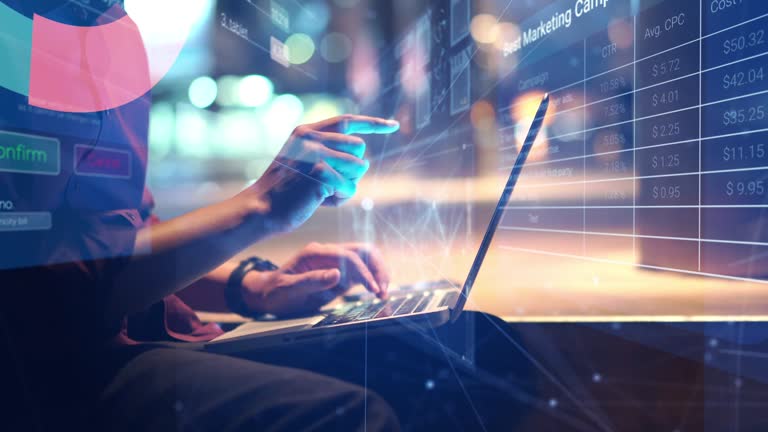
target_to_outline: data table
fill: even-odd
[[[607,243],[632,249],[636,266],[738,278],[759,278],[768,275],[768,199],[768,34],[768,1],[704,0],[700,2],[683,1],[627,2],[626,14],[613,17],[603,30],[585,36],[534,62],[525,62],[525,49],[519,52],[520,63],[501,95],[501,170],[509,170],[518,149],[522,122],[514,115],[527,96],[550,92],[552,108],[537,150],[523,174],[524,180],[503,220],[502,230],[511,233],[525,231],[562,239],[561,247],[533,252],[604,260],[600,253]]]

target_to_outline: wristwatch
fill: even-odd
[[[273,271],[278,269],[279,267],[270,261],[257,257],[252,257],[242,261],[229,276],[225,289],[225,298],[228,308],[233,312],[246,317],[254,317],[254,313],[250,310],[243,299],[242,290],[242,282],[246,274],[252,271]]]

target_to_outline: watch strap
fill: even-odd
[[[240,262],[230,275],[225,288],[225,298],[228,308],[233,312],[246,317],[251,317],[254,315],[245,302],[242,292],[242,282],[246,274],[252,271],[273,271],[278,269],[279,267],[270,261],[257,257],[251,257]]]

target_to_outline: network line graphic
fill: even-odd
[[[545,153],[527,167],[528,182],[522,183],[515,203],[509,206],[503,230],[513,233],[537,233],[544,237],[582,244],[580,248],[535,248],[504,244],[505,250],[614,263],[763,283],[765,251],[766,167],[765,136],[768,126],[765,116],[766,98],[764,29],[768,14],[718,21],[701,4],[689,3],[674,9],[666,3],[617,22],[603,34],[592,35],[554,55],[522,69],[514,80],[521,87],[543,76],[558,109],[550,121]],[[605,238],[621,241],[632,251],[632,261],[624,262],[589,252]],[[647,35],[657,18],[684,15],[688,19],[661,37]],[[514,123],[500,128],[502,158],[507,161],[515,155]],[[505,118],[518,107],[515,103],[500,108],[500,117]],[[606,229],[606,219],[625,222],[624,226]],[[607,45],[614,50],[607,59],[600,50]],[[649,251],[667,249],[675,252],[656,256]],[[611,40],[610,32],[624,35],[624,40]],[[558,68],[570,71],[567,76],[556,73]],[[509,162],[500,164],[499,171],[508,169]]]
[[[363,199],[351,222],[339,219],[340,228],[354,231],[354,237],[398,252],[392,261],[396,280],[453,279],[464,249],[471,255],[477,243],[472,235],[487,221],[476,202],[478,192],[472,181],[479,152],[469,109],[461,110],[466,81],[470,80],[470,104],[496,97],[499,109],[491,114],[498,124],[496,174],[505,175],[517,154],[519,129],[532,120],[516,113],[528,96],[549,91],[556,106],[517,187],[505,216],[494,251],[511,270],[494,282],[494,289],[513,291],[520,286],[512,258],[535,270],[530,258],[548,253],[550,258],[645,268],[760,282],[761,277],[747,267],[712,269],[708,257],[722,245],[751,248],[746,258],[758,259],[760,217],[747,212],[746,239],[717,236],[707,225],[710,210],[763,209],[760,196],[735,198],[739,192],[751,190],[740,173],[758,172],[768,161],[757,147],[750,154],[749,143],[726,144],[726,138],[753,137],[732,123],[740,118],[728,104],[763,94],[756,81],[724,96],[700,91],[716,73],[743,66],[755,52],[732,64],[700,63],[707,41],[736,36],[751,24],[718,20],[723,27],[702,32],[701,6],[693,2],[655,2],[677,8],[695,4],[695,11],[687,11],[685,32],[697,30],[690,40],[673,32],[665,46],[641,47],[635,28],[650,27],[651,17],[679,15],[669,11],[639,9],[638,15],[611,9],[605,14],[618,19],[611,33],[631,37],[616,46],[618,63],[604,64],[593,61],[591,47],[611,44],[609,32],[569,37],[566,45],[554,35],[541,38],[517,56],[512,70],[491,80],[493,85],[477,91],[476,51],[468,34],[461,38],[461,22],[456,17],[472,2],[453,1],[432,3],[396,43],[382,49],[378,65],[385,80],[376,100],[360,109],[401,120],[402,135],[371,143],[371,191],[408,188],[392,177],[403,176],[411,181],[407,203],[390,206],[374,197]],[[502,386],[535,418],[554,419],[574,431],[623,431],[605,412],[604,407],[638,410],[648,406],[680,413],[673,430],[717,430],[717,424],[739,425],[741,405],[764,406],[746,389],[750,380],[765,380],[765,373],[745,363],[767,354],[732,348],[748,341],[749,322],[707,327],[712,334],[682,345],[667,333],[676,328],[659,323],[659,333],[644,334],[645,327],[628,323],[609,322],[583,325],[611,338],[636,341],[663,352],[631,370],[610,367],[609,355],[596,349],[589,338],[573,341],[581,349],[564,355],[559,341],[534,324],[535,345],[518,334],[508,334],[505,347],[524,360],[525,373],[536,372],[541,386],[508,385],[488,372],[488,384]],[[433,373],[422,385],[425,399],[446,379],[455,379],[465,391],[460,371],[467,364],[461,355],[440,344],[436,329],[428,328],[421,335],[436,348],[449,367]],[[708,372],[694,384],[678,376],[657,376],[654,371],[663,366],[674,367],[682,357],[735,375]],[[620,241],[621,259],[594,253],[596,245],[604,238]],[[719,417],[700,429],[690,413],[717,409]],[[365,376],[388,371],[370,369],[368,351],[377,340],[366,335],[365,350],[357,360],[365,363]],[[469,393],[463,393],[470,407],[464,415],[477,419],[477,431],[486,428]],[[694,57],[665,58],[681,45],[695,47]],[[680,116],[694,112],[694,131],[684,130]],[[708,184],[706,176],[732,176],[717,189]],[[410,262],[415,274],[397,275],[398,262]],[[672,259],[648,256],[647,250],[673,250]],[[560,261],[550,262],[538,279],[547,280],[554,271]],[[650,388],[663,395],[652,401],[636,396]],[[670,71],[670,65],[696,65],[696,71]],[[691,190],[673,181],[693,177]],[[722,131],[710,118],[729,118]],[[729,252],[726,263],[740,262],[737,252]],[[510,1],[494,21],[504,20]],[[750,131],[759,135],[765,127],[751,125]],[[520,91],[519,82],[538,83]],[[571,354],[587,366],[576,368]],[[694,88],[671,88],[683,81]],[[728,195],[728,181],[733,181],[733,195]],[[727,202],[707,202],[709,195]],[[733,226],[733,213],[724,218]],[[713,142],[719,151],[707,152]],[[451,70],[466,65],[467,72]],[[671,232],[653,231],[666,226]]]
[[[518,54],[512,70],[491,79],[493,84],[479,91],[472,89],[472,103],[496,97],[496,175],[507,175],[518,152],[520,129],[531,123],[525,105],[540,93],[550,92],[554,107],[503,219],[495,252],[509,269],[493,282],[494,289],[513,291],[532,278],[544,285],[559,271],[573,278],[594,272],[596,285],[605,267],[656,270],[660,272],[614,272],[642,289],[644,280],[661,281],[670,274],[696,277],[685,279],[693,287],[705,278],[715,285],[739,281],[764,284],[765,218],[768,157],[764,144],[768,129],[763,112],[768,83],[763,78],[767,47],[760,40],[768,18],[764,3],[752,3],[749,16],[706,12],[707,2],[613,2],[595,31],[545,36]],[[675,424],[663,430],[740,430],[748,422],[741,416],[748,406],[759,410],[746,383],[768,378],[755,364],[768,356],[764,351],[737,348],[762,341],[761,324],[744,322],[646,325],[621,322],[576,324],[612,338],[658,349],[660,353],[619,372],[607,366],[623,353],[605,352],[585,338],[573,344],[582,348],[565,353],[556,338],[550,338],[545,325],[531,324],[536,344],[515,333],[507,338],[508,345],[546,382],[538,392],[522,386],[506,389],[532,412],[560,421],[571,430],[604,431],[625,430],[606,414],[606,409],[644,410],[646,405],[680,414]],[[413,204],[393,210],[368,201],[355,223],[363,238],[401,252],[402,259],[419,262],[423,276],[450,275],[456,264],[446,257],[473,246],[473,226],[485,223],[471,185],[462,195],[458,179],[479,174],[461,163],[476,162],[479,153],[468,111],[450,114],[452,87],[463,85],[461,74],[440,74],[457,48],[432,34],[426,84],[412,88],[404,69],[424,61],[397,57],[391,69],[394,82],[384,84],[377,103],[383,105],[383,115],[398,117],[404,105],[411,108],[401,119],[404,136],[400,141],[387,137],[372,159],[375,188],[386,188],[393,174],[431,180],[442,187],[412,191]],[[679,375],[654,375],[662,367],[673,367],[681,357],[709,367],[699,381],[682,383]],[[454,2],[436,2],[429,12],[432,33],[445,28],[440,24]],[[423,17],[417,17],[405,40],[423,41]],[[461,363],[445,346],[442,352],[450,367],[444,374],[454,377]],[[673,335],[677,331],[702,333],[682,344]],[[652,402],[638,396],[637,388],[662,397]],[[673,28],[655,31],[669,17],[678,17]],[[718,415],[703,415],[699,424],[692,413],[717,409]],[[433,328],[424,334],[429,340],[439,341]],[[448,197],[446,204],[432,204],[431,199]],[[427,243],[437,252],[424,256]],[[538,273],[526,279],[520,270]],[[426,395],[435,383],[425,382]],[[652,409],[641,417],[653,419]],[[606,317],[620,322],[628,317]],[[585,368],[573,366],[583,360]],[[509,17],[496,15],[496,22]]]
[[[546,254],[684,273],[763,283],[766,252],[764,217],[766,206],[766,134],[765,27],[768,17],[758,4],[758,13],[721,19],[697,3],[682,5],[677,10],[668,2],[641,9],[633,16],[629,10],[619,11],[607,30],[590,35],[528,63],[501,79],[509,84],[499,92],[499,174],[506,172],[516,154],[519,125],[526,123],[513,115],[525,101],[517,96],[546,91],[552,94],[555,111],[547,122],[546,138],[539,159],[529,162],[514,203],[509,206],[502,230],[511,233],[533,233],[580,247],[567,249],[527,248],[507,242],[501,250]],[[390,159],[389,172],[402,172],[461,160],[474,145],[460,134],[470,128],[465,115],[447,120],[449,126],[431,134],[419,130],[405,144],[373,157],[379,163]],[[632,257],[627,262],[591,253],[606,237],[623,242]],[[678,17],[667,31],[657,32],[666,22],[659,17]],[[604,221],[613,220],[614,226],[607,230]],[[651,250],[668,251],[657,256]],[[432,111],[439,111],[439,98]],[[450,91],[437,91],[445,97]]]

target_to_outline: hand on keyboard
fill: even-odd
[[[401,316],[424,311],[431,301],[436,291],[424,291],[405,294],[396,295],[387,300],[371,299],[345,304],[331,312],[325,319],[314,326],[316,327],[341,324],[354,321],[359,321],[396,316]]]
[[[312,243],[307,246],[278,270],[267,272],[249,272],[243,281],[243,297],[247,305],[256,313],[266,313],[281,316],[309,313],[317,310],[359,283],[380,299],[386,299],[389,282],[389,277],[379,252],[373,247],[363,244],[326,244]]]

